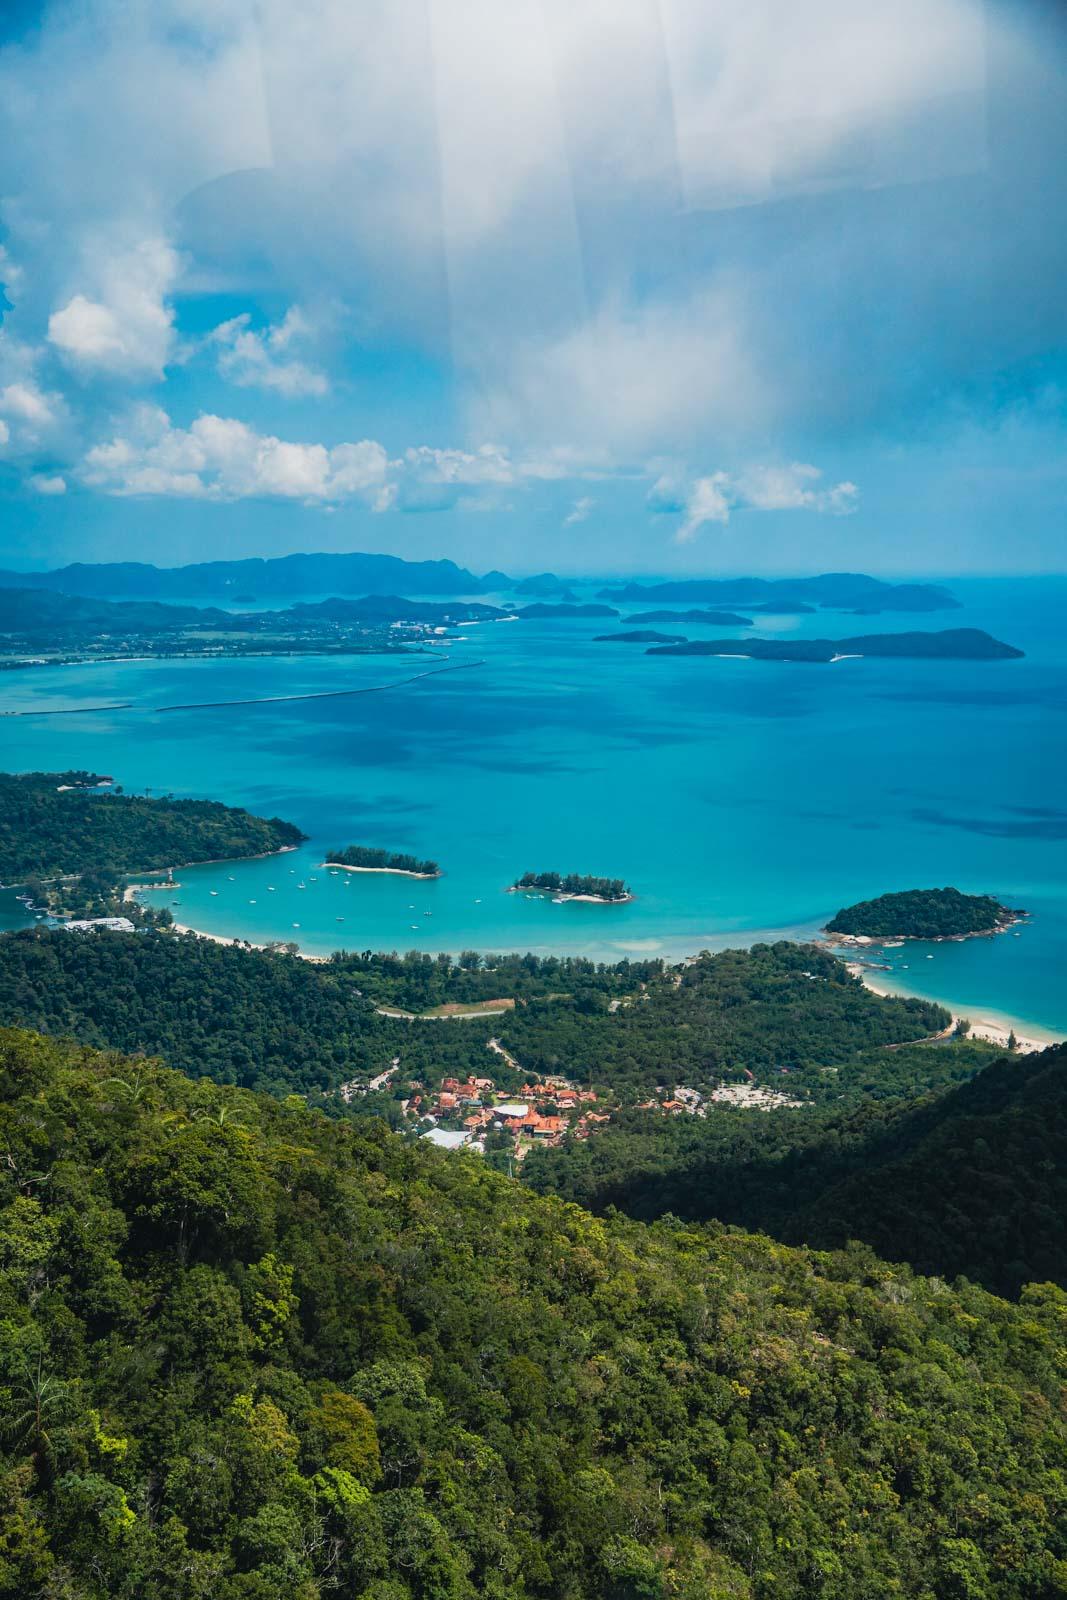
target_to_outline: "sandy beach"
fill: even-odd
[[[439,872],[433,873],[422,873],[391,867],[373,867],[355,866],[333,861],[325,861],[319,864],[320,869],[343,871],[357,873],[385,874],[432,881],[443,875]]]
[[[1007,1048],[1010,1036],[1014,1032],[1018,1053],[1040,1052],[1059,1042],[1056,1036],[1032,1025],[996,1014],[979,1014],[954,1010],[949,1002],[943,1002],[952,1010],[953,1024],[957,1026],[964,1020],[969,1021],[969,1036]],[[845,965],[854,976],[858,976],[871,991],[885,997],[899,997],[907,991],[890,986],[862,962],[848,961]]]

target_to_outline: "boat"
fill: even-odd
[[[255,905],[256,904],[256,900],[254,899],[250,899],[248,903],[251,905]]]
[[[213,896],[217,896],[218,892],[219,891],[217,891],[213,890],[208,892]]]
[[[559,896],[553,897],[551,903],[556,904],[560,904],[565,903],[564,897]]]
[[[300,926],[299,922],[295,922],[291,924],[293,928],[299,928]]]
[[[335,917],[335,921],[341,921],[345,920],[344,915],[339,915]]]

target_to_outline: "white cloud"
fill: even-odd
[[[819,487],[823,474],[820,469],[810,464],[793,463],[785,466],[779,465],[749,467],[739,474],[736,483],[739,504],[759,510],[811,509],[836,514],[847,514],[855,509],[858,496],[857,486],[848,480],[826,487]]]
[[[28,480],[29,486],[37,493],[44,496],[59,496],[65,494],[67,490],[66,479],[61,475],[32,474]]]
[[[663,472],[650,489],[647,502],[653,511],[685,513],[675,538],[680,542],[690,542],[702,527],[710,523],[727,525],[734,510],[783,511],[805,510],[834,515],[848,515],[857,509],[859,491],[855,484],[848,480],[822,487],[822,470],[810,464],[795,463],[788,465],[749,465],[735,474],[723,470],[687,481],[676,471]]]
[[[174,310],[165,300],[178,275],[179,261],[176,252],[161,238],[152,238],[117,252],[96,249],[89,253],[96,258],[86,270],[94,282],[94,298],[78,292],[48,318],[48,340],[75,368],[134,379],[160,378],[175,349]]]
[[[274,391],[290,398],[325,395],[330,387],[322,371],[288,354],[294,344],[307,339],[313,330],[300,307],[292,306],[281,322],[258,331],[252,329],[250,315],[246,313],[221,324],[214,329],[210,338],[219,347],[218,368],[222,376],[239,387],[257,387]]]
[[[729,483],[728,475],[722,471],[695,480],[686,499],[684,519],[676,535],[678,542],[689,542],[703,526],[709,522],[724,524],[730,520],[730,501],[725,491]]]
[[[577,524],[587,519],[595,503],[594,499],[589,496],[582,496],[574,501],[570,511],[563,520],[563,526],[569,526]]]
[[[6,422],[0,419],[0,447],[6,446],[10,440],[10,430]]]
[[[384,448],[372,440],[334,446],[293,442],[257,432],[245,422],[202,413],[188,429],[174,428],[165,412],[153,407],[142,407],[134,414],[128,432],[90,450],[84,460],[84,480],[90,485],[118,495],[168,495],[226,500],[254,497],[270,497],[323,503],[357,497],[378,508],[387,492],[388,459]]]
[[[0,413],[37,427],[48,427],[55,419],[50,401],[31,380],[8,384],[0,393]]]

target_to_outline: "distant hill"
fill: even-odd
[[[449,560],[407,561],[397,556],[354,552],[295,554],[277,558],[206,562],[166,569],[143,563],[78,563],[47,572],[0,571],[0,587],[56,590],[72,595],[105,597],[142,596],[151,598],[217,596],[229,599],[238,595],[387,594],[405,590],[423,594],[467,594],[479,592],[481,580]]]
[[[513,585],[517,594],[539,597],[554,597],[561,600],[574,601],[576,597],[566,584],[553,573],[547,572],[531,576]]]
[[[95,632],[108,628],[164,631],[189,626],[233,625],[233,617],[220,609],[170,605],[148,600],[119,602],[75,596],[44,590],[1,588],[0,593],[0,633],[11,633],[23,636],[36,633]]]
[[[701,656],[729,656],[776,662],[827,663],[848,656],[888,658],[984,660],[1022,658],[1024,652],[977,629],[955,629],[932,632],[907,632],[895,634],[855,636],[838,640],[816,639],[776,639],[754,638],[693,641],[650,648],[648,655]]]
[[[619,615],[615,608],[599,603],[579,604],[538,602],[518,609],[516,615],[523,618],[582,617],[594,618],[603,617],[615,617]]]
[[[397,595],[368,595],[356,600],[336,597],[315,603],[299,603],[275,615],[298,621],[398,621],[405,620],[441,623],[453,621],[491,620],[507,615],[502,609],[480,602],[435,602],[413,601]]]
[[[880,611],[919,612],[957,608],[959,603],[942,586],[929,584],[893,584],[862,574],[824,574],[801,579],[775,579],[751,578],[674,580],[649,586],[636,583],[602,589],[598,597],[613,601],[711,601],[718,604],[759,606],[764,610],[796,609],[785,600],[872,615]]]
[[[628,623],[635,625],[665,622],[686,622],[725,627],[732,626],[751,626],[753,619],[730,612],[698,609],[679,610],[661,609],[632,615],[627,619]]]

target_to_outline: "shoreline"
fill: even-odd
[[[1042,1026],[983,1006],[980,1013],[964,1010],[957,1001],[917,995],[907,987],[895,987],[861,960],[849,960],[845,953],[835,957],[872,992],[884,998],[911,998],[932,999],[950,1011],[954,1026],[964,1019],[970,1023],[969,1036],[1005,1048],[1010,1034],[1015,1032],[1019,1053],[1038,1053],[1064,1040],[1064,1036]],[[267,944],[243,939],[239,936],[215,934],[176,921],[172,926],[176,933],[195,935],[223,945],[236,944],[259,950],[269,949]],[[748,940],[739,934],[721,948],[744,948],[769,936],[768,930]],[[821,937],[792,932],[788,936],[792,942],[826,948],[826,943]],[[673,957],[659,951],[668,966],[682,966],[695,959],[699,953],[690,950],[688,954]],[[298,958],[321,964],[331,960],[330,954],[314,954],[298,950]],[[550,891],[519,891],[510,888],[507,892],[546,893]],[[347,869],[352,870],[387,871],[391,869]],[[618,904],[623,902],[595,901],[600,904]],[[297,848],[288,846],[273,855]],[[621,960],[625,952],[621,951],[614,959]],[[277,940],[279,945],[296,941]]]
[[[338,870],[351,872],[396,875],[426,881],[435,881],[443,876],[443,872],[429,873],[423,873],[392,867],[370,867],[356,866],[338,862],[324,861],[318,865],[323,870]]]
[[[1015,1034],[1018,1053],[1027,1054],[1040,1052],[1062,1041],[1055,1034],[1036,1025],[983,1007],[981,1015],[969,1014],[958,1008],[957,1002],[947,1001],[935,1001],[951,1012],[953,1025],[957,1027],[962,1020],[970,1023],[967,1037],[993,1044],[1006,1049],[1010,1035]],[[896,998],[929,998],[910,994],[907,989],[893,987],[862,962],[845,960],[844,964],[849,972],[860,979],[864,986],[881,997]]]
[[[549,897],[554,901],[587,903],[610,906],[632,903],[637,897],[631,892],[616,899],[587,894],[568,893],[532,885],[512,884],[505,891],[510,894],[535,894]]]

